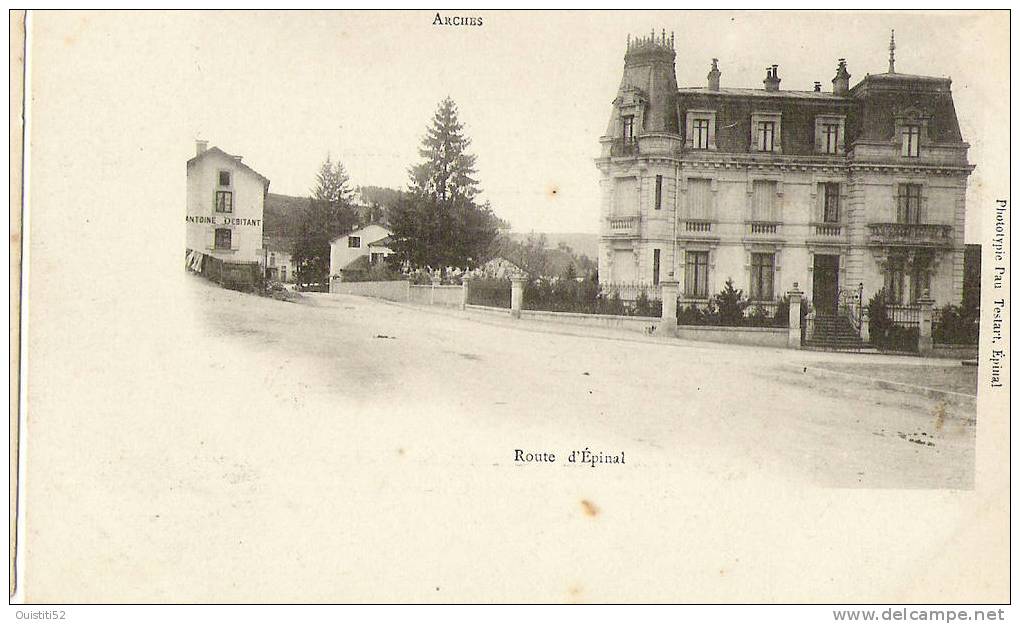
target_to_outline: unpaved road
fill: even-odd
[[[795,366],[813,367],[819,357],[861,363],[912,359],[836,354],[800,354],[774,349],[682,342],[670,346],[621,339],[562,335],[485,319],[469,320],[445,310],[413,308],[352,296],[310,294],[304,306],[248,299],[248,305],[225,305],[223,301],[209,301],[206,318],[219,333],[237,337],[235,342],[291,359],[311,357],[318,363],[309,373],[318,388],[364,402],[444,406],[450,416],[466,417],[472,434],[488,431],[512,445],[542,451],[540,441],[548,440],[554,449],[592,439],[612,441],[611,449],[628,449],[635,461],[703,461],[699,468],[712,472],[752,470],[827,487],[969,488],[973,474],[974,427],[963,422],[974,417],[968,410],[910,394],[873,388],[854,381],[797,374]],[[230,299],[241,295],[212,290],[211,299]],[[582,327],[563,327],[568,332],[586,332]]]
[[[48,409],[48,384],[36,392],[29,476],[42,473],[29,497],[28,598],[43,601],[560,601],[895,601],[920,583],[930,601],[953,599],[950,578],[930,557],[954,542],[953,525],[974,478],[974,427],[964,410],[923,398],[805,374],[802,369],[830,355],[697,343],[670,344],[550,333],[540,326],[468,320],[454,312],[414,309],[356,297],[310,296],[305,303],[287,303],[223,291],[189,275],[178,312],[188,323],[143,337],[99,332],[85,359],[36,373],[77,400],[77,412],[58,416]],[[571,449],[587,449],[626,456],[625,465],[578,466],[565,461]],[[514,450],[556,454],[555,463],[515,464]]]

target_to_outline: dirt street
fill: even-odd
[[[54,481],[36,484],[28,509],[48,509],[30,528],[29,575],[37,580],[35,599],[132,601],[464,601],[738,601],[752,595],[778,601],[845,601],[894,597],[929,544],[952,538],[944,518],[954,491],[973,485],[974,415],[935,400],[803,372],[833,355],[677,341],[668,345],[620,334],[563,335],[543,326],[463,319],[459,312],[416,309],[353,297],[318,295],[293,304],[225,291],[189,275],[178,311],[192,326],[144,338],[114,335],[89,343],[90,367],[45,372],[62,380],[62,390],[80,397],[78,414],[48,419],[45,392],[38,395],[29,465],[65,465]],[[74,586],[49,587],[45,579],[85,570]],[[567,461],[585,451],[610,460],[594,465]],[[208,557],[234,562],[230,570],[204,567]],[[102,358],[103,344],[126,361]],[[56,517],[80,517],[73,531]],[[538,461],[514,462],[517,450]]]

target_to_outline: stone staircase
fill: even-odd
[[[804,344],[805,348],[835,351],[852,351],[859,352],[868,346],[862,341],[858,332],[847,318],[839,315],[816,315],[813,321],[813,332],[810,338],[805,340]]]

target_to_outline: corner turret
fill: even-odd
[[[678,129],[674,106],[677,89],[675,65],[674,33],[667,37],[665,29],[656,34],[653,29],[649,35],[640,37],[628,37],[624,62],[624,72],[607,129],[606,135],[615,139],[629,141],[644,133],[664,132],[677,133]]]

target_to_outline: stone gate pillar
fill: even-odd
[[[793,282],[793,288],[788,292],[789,300],[789,321],[788,348],[801,349],[801,321],[800,314],[802,291],[800,291],[798,282]]]
[[[434,305],[435,291],[437,286],[441,285],[441,278],[438,276],[433,276],[431,280],[431,285],[429,301],[429,305]]]
[[[921,298],[917,301],[920,311],[918,346],[919,353],[922,357],[931,356],[933,350],[932,327],[934,307],[935,301],[931,298],[926,288]]]
[[[469,275],[465,274],[462,279],[462,291],[461,310],[466,310],[469,300],[469,296],[470,282],[471,278]]]
[[[520,319],[522,309],[524,284],[527,278],[522,275],[516,275],[511,277],[511,318]]]
[[[671,278],[661,282],[662,309],[660,322],[655,331],[656,335],[675,337],[677,334],[677,301],[679,282]]]

